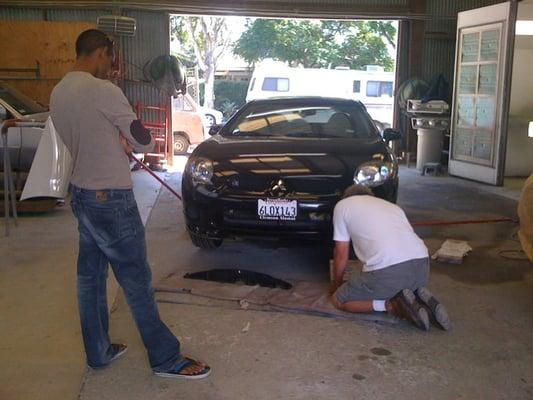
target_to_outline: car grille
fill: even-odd
[[[339,196],[342,192],[351,182],[343,182],[342,178],[334,177],[279,177],[272,176],[268,177],[245,175],[240,175],[228,178],[226,188],[226,194],[238,195],[249,192],[253,192],[257,194],[262,193],[268,194],[275,181],[282,179],[287,189],[287,193],[291,193],[299,195],[308,195],[312,196],[333,195]]]

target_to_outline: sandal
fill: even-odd
[[[182,379],[194,380],[201,379],[205,378],[209,376],[211,372],[211,368],[201,362],[188,357],[184,357],[181,361],[177,363],[174,367],[169,370],[165,371],[154,371],[154,374],[161,377],[177,378]],[[195,365],[203,368],[197,372],[188,374],[181,372],[190,367]]]

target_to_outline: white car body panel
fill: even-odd
[[[46,122],[31,168],[22,193],[21,200],[37,197],[48,197],[63,198],[67,195],[73,164],[71,156],[68,150],[57,133],[50,117],[46,121]]]

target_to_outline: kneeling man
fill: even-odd
[[[423,330],[429,330],[429,312],[437,324],[443,329],[450,329],[450,322],[445,309],[432,295],[426,287],[429,276],[429,258],[426,246],[413,230],[402,209],[394,204],[375,197],[367,187],[360,185],[353,185],[346,189],[343,198],[335,207],[333,220],[335,240],[332,292],[332,302],[338,308],[344,311],[358,313],[381,311],[410,321]],[[364,264],[360,274],[353,273],[348,281],[343,283],[342,279],[349,259],[350,241],[358,258]]]

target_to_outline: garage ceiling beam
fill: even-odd
[[[139,9],[185,14],[232,15],[238,15],[262,17],[277,17],[281,15],[285,17],[345,19],[370,19],[374,18],[385,19],[418,20],[427,20],[433,17],[410,7],[386,6],[354,1],[353,4],[339,3],[332,1],[330,5],[326,1],[319,3],[312,1],[286,2],[262,0],[221,1],[205,0],[165,1],[129,1],[125,0],[119,1],[69,1],[57,0],[53,1],[17,0],[0,0],[0,5],[15,7],[55,8],[75,8],[79,7],[88,8],[116,8]],[[439,19],[455,18],[455,16],[439,16]]]

